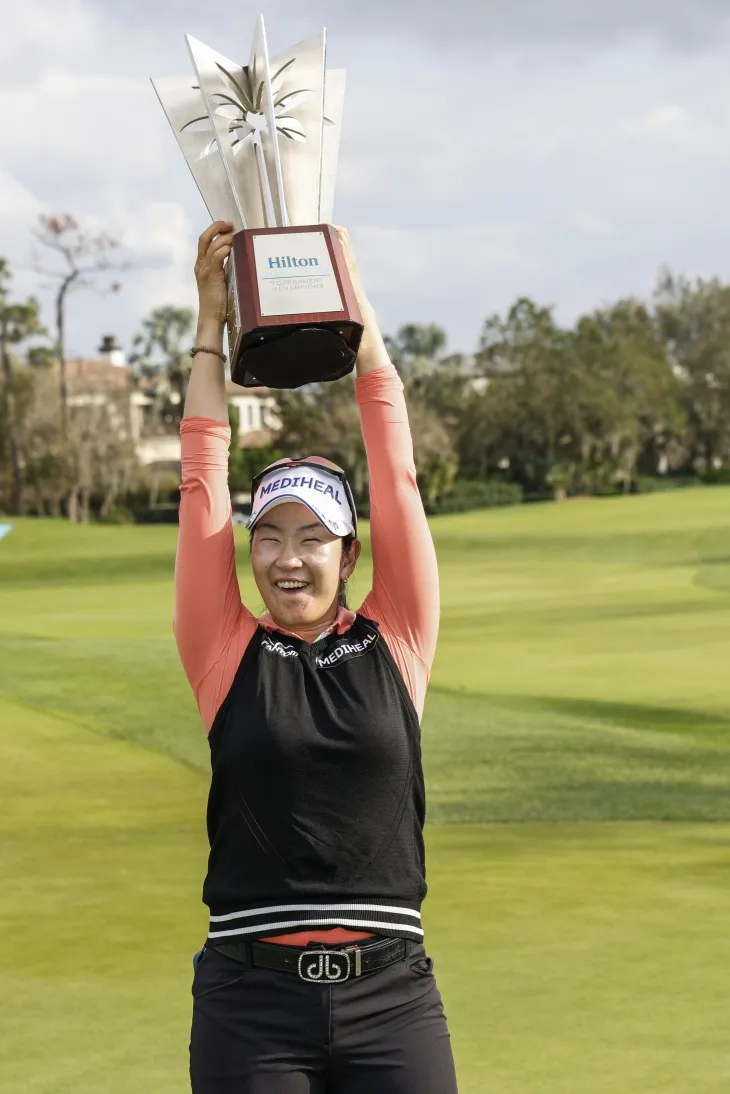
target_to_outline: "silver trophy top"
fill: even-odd
[[[244,228],[281,227],[331,222],[345,85],[344,70],[325,70],[326,34],[325,29],[269,60],[263,15],[258,17],[247,67],[239,65],[188,35],[186,39],[196,78],[174,77],[151,80],[211,217],[232,222],[236,231]]]

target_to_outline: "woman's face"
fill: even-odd
[[[333,535],[317,520],[306,506],[297,502],[287,502],[276,506],[264,514],[254,529],[251,552],[252,567],[257,588],[274,620],[286,629],[293,630],[302,625],[313,625],[331,618],[336,608],[340,581],[348,578],[354,569],[361,547],[356,540],[348,554],[343,553],[341,539]]]

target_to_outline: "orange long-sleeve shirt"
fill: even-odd
[[[411,437],[402,383],[393,367],[384,367],[357,379],[356,388],[369,472],[371,542],[373,561],[373,585],[359,612],[378,623],[420,718],[435,650],[439,619],[438,573],[434,547],[417,486]],[[231,686],[243,654],[258,625],[280,631],[268,616],[257,618],[242,604],[236,573],[228,474],[229,426],[203,418],[185,418],[182,424],[182,477],[179,534],[176,563],[174,631],[182,664],[194,693],[206,731],[210,731],[217,712]],[[339,928],[329,931],[308,931],[269,940],[304,946],[310,941],[344,942],[365,936]],[[334,626],[342,633],[351,625],[354,614],[341,608]]]

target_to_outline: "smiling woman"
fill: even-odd
[[[326,628],[333,604],[346,608],[346,583],[354,569],[360,553],[360,543],[356,539],[357,516],[353,497],[343,469],[319,456],[298,460],[280,460],[265,469],[252,482],[251,545],[252,567],[256,584],[273,618],[305,638],[309,626],[315,639]]]
[[[457,1089],[449,1036],[440,996],[423,943],[420,908],[426,893],[423,830],[425,809],[419,723],[437,638],[439,602],[435,553],[416,482],[411,439],[401,381],[389,360],[371,307],[365,297],[347,235],[338,229],[365,323],[355,382],[369,469],[373,586],[358,613],[348,609],[343,591],[360,555],[355,505],[344,470],[317,455],[279,460],[253,479],[250,523],[252,572],[268,611],[258,619],[241,603],[236,571],[227,470],[229,435],[221,346],[225,306],[224,258],[230,253],[230,225],[217,222],[202,235],[196,269],[200,298],[198,338],[182,426],[182,485],[176,575],[175,631],[179,652],[209,736],[213,767],[207,819],[211,850],[203,897],[210,910],[209,934],[196,962],[190,1068],[194,1094],[300,1094],[362,1094],[376,1086],[381,1094],[451,1094]]]
[[[328,613],[332,602],[333,585],[336,585],[336,600],[338,607],[347,607],[346,584],[360,554],[360,543],[350,534],[341,538],[333,535],[318,521],[307,524],[298,524],[303,506],[296,503],[286,503],[277,514],[277,524],[268,519],[257,524],[258,534],[250,538],[252,568],[257,587],[272,616],[276,615],[272,603],[275,591],[287,593],[301,592],[302,596],[294,606],[288,594],[278,617],[300,633],[308,618],[323,610]],[[316,623],[314,629],[321,633],[321,623]],[[288,576],[275,576],[288,571]]]

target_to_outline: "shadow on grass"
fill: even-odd
[[[712,585],[712,591],[719,594],[715,600],[686,599],[662,603],[631,603],[625,604],[605,602],[538,607],[532,604],[517,608],[512,606],[485,611],[480,604],[467,611],[450,611],[443,625],[443,633],[450,638],[463,639],[460,631],[471,632],[470,636],[483,635],[486,641],[491,641],[491,632],[515,633],[524,631],[525,626],[556,626],[566,628],[584,624],[597,625],[605,621],[658,619],[685,616],[706,616],[710,613],[727,613],[729,604],[724,591],[719,585]]]
[[[505,693],[492,693],[488,696],[436,686],[431,686],[430,694],[454,697],[483,706],[487,702],[488,706],[516,711],[537,712],[544,711],[575,720],[587,719],[607,725],[619,726],[630,729],[694,734],[698,731],[729,734],[727,742],[730,749],[730,708],[726,715],[681,708],[615,701],[538,695],[528,696]]]
[[[209,752],[206,737],[171,638],[150,636],[87,639],[53,638],[26,634],[0,633],[0,694],[31,708],[73,720],[79,725],[167,755],[189,767],[205,772],[209,767]]]
[[[17,588],[34,588],[40,586],[59,586],[72,585],[97,586],[111,583],[171,580],[174,570],[174,550],[124,555],[108,555],[94,558],[92,562],[84,556],[70,556],[35,560],[17,559],[4,560],[0,566],[0,587]]]
[[[578,700],[561,697],[486,696],[435,689],[429,695],[423,727],[424,756],[427,775],[430,820],[445,823],[649,820],[730,820],[730,719],[702,712],[609,701]]]

